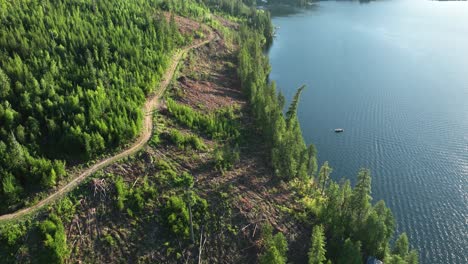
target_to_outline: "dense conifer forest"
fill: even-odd
[[[251,137],[263,146],[269,179],[275,184],[271,189],[281,188],[287,192],[294,206],[275,204],[287,218],[307,234],[307,239],[298,243],[307,247],[303,254],[309,263],[362,263],[372,256],[390,263],[418,263],[417,251],[410,250],[408,239],[404,233],[393,243],[395,223],[392,213],[383,201],[373,203],[371,195],[371,173],[364,168],[357,174],[357,183],[353,188],[349,180],[338,183],[329,179],[333,169],[326,163],[319,166],[315,146],[305,144],[296,112],[301,93],[306,87],[300,87],[289,107],[268,76],[271,69],[263,49],[272,42],[273,28],[269,13],[255,8],[255,1],[227,0],[184,1],[120,0],[22,0],[16,1],[0,0],[0,200],[0,214],[18,207],[23,199],[32,193],[52,187],[67,174],[66,165],[90,161],[131,141],[140,133],[145,99],[158,85],[174,51],[192,41],[194,37],[180,34],[174,15],[184,16],[208,25],[234,47],[233,74],[238,81],[249,106],[245,113],[234,107],[225,107],[209,113],[178,102],[175,90],[166,99],[166,117],[155,116],[156,128],[148,146],[153,152],[176,149],[185,161],[198,155],[212,158],[202,169],[221,175],[244,165],[240,161]],[[150,225],[161,231],[161,239],[155,242],[164,259],[172,263],[201,260],[205,229],[220,233],[221,245],[209,240],[205,250],[210,253],[219,252],[223,244],[258,249],[241,254],[254,254],[248,261],[262,263],[287,263],[292,256],[290,242],[300,234],[283,233],[269,223],[262,223],[257,232],[257,222],[241,227],[236,224],[234,197],[230,197],[231,186],[225,190],[197,188],[197,181],[192,172],[163,159],[155,161],[140,154],[128,162],[148,160],[148,171],[156,171],[155,176],[147,175],[130,182],[121,176],[99,173],[90,181],[37,216],[0,226],[0,254],[6,262],[16,262],[20,257],[40,263],[63,263],[81,255],[71,249],[70,232],[79,220],[79,211],[86,196],[92,195],[88,188],[89,184],[94,187],[94,196],[101,191],[103,205],[107,200],[109,208],[103,209],[101,217],[123,222],[128,233]],[[124,232],[115,235],[98,233],[99,242],[110,248],[115,248]],[[254,225],[253,237],[259,238],[258,243],[242,238],[240,230]],[[240,122],[243,114],[252,118],[252,127]],[[232,22],[234,29],[225,29]],[[226,260],[213,258],[220,263]]]
[[[164,70],[171,52],[185,41],[178,32],[174,21],[167,22],[162,15],[154,12],[156,5],[155,1],[10,1],[2,0],[0,6],[0,118],[2,125],[0,129],[0,174],[2,187],[0,196],[4,202],[0,206],[0,211],[5,212],[28,193],[54,186],[58,180],[65,175],[65,164],[87,161],[111,149],[121,146],[139,134],[142,118],[142,107],[146,95],[156,87]]]

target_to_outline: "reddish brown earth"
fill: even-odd
[[[181,34],[186,35],[193,35],[197,30],[201,30],[202,31],[207,35],[209,34],[209,29],[208,31],[206,27],[204,27],[202,23],[183,17],[175,15],[173,16],[168,12],[164,12],[164,17],[169,23],[171,19],[175,19],[174,20]]]
[[[218,172],[211,170],[197,170],[193,168],[197,182],[197,188],[206,192],[208,198],[220,189],[229,189],[229,195],[236,198],[234,204],[245,224],[242,230],[252,243],[258,244],[260,225],[269,222],[275,229],[288,235],[294,240],[301,228],[295,224],[295,220],[279,209],[278,205],[293,209],[295,207],[289,187],[285,184],[272,181],[273,176],[267,160],[268,154],[264,144],[256,133],[255,126],[250,116],[247,100],[243,94],[237,77],[236,66],[237,59],[235,50],[230,50],[223,40],[215,40],[208,45],[192,51],[187,58],[184,66],[177,81],[173,86],[178,101],[204,112],[211,112],[217,109],[229,106],[240,108],[242,113],[241,122],[250,134],[241,148],[241,159],[231,171],[225,172],[223,176]]]

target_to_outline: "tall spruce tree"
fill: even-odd
[[[318,186],[323,196],[327,184],[329,180],[331,174],[333,170],[329,165],[327,160],[322,166],[320,169],[317,180]]]
[[[360,241],[354,242],[350,239],[348,237],[345,241],[336,263],[339,264],[362,264],[362,258],[360,250],[361,250],[361,245]]]
[[[311,239],[311,245],[310,249],[308,253],[309,264],[320,264],[325,263],[326,259],[326,247],[324,231],[323,226],[319,225],[315,225],[313,229]]]

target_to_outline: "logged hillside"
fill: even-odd
[[[121,146],[136,136],[144,114],[141,109],[145,96],[159,83],[170,56],[177,47],[191,47],[195,38],[205,40],[186,56],[170,82],[163,106],[153,113],[153,127],[151,140],[136,154],[97,172],[71,192],[34,215],[0,224],[0,257],[7,263],[252,263],[364,263],[371,255],[388,263],[418,263],[417,252],[410,250],[408,239],[404,233],[393,244],[395,225],[392,213],[383,201],[372,203],[370,171],[364,169],[359,172],[356,186],[352,187],[349,180],[337,183],[330,180],[331,169],[326,162],[319,168],[315,147],[304,142],[296,112],[303,86],[285,112],[285,100],[268,77],[271,68],[263,50],[271,42],[273,27],[268,13],[245,5],[254,1],[229,0],[105,1],[80,0],[20,1],[17,6],[10,1],[0,0],[2,26],[0,57],[2,82],[1,121],[0,167],[2,210],[8,210],[28,193],[52,186],[65,174],[63,159],[73,163],[93,158],[107,150]],[[31,134],[28,119],[37,125],[37,131]]]
[[[0,197],[3,202],[0,206],[0,212],[8,211],[11,205],[15,205],[29,193],[54,186],[65,173],[65,161],[70,164],[91,159],[110,149],[118,147],[132,139],[139,133],[143,114],[141,110],[145,97],[159,82],[173,50],[186,42],[178,30],[174,20],[167,21],[156,9],[156,1],[127,1],[123,0],[85,1],[61,0],[39,1],[9,1],[1,0],[0,5],[0,176],[1,183]]]

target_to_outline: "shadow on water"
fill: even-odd
[[[290,4],[282,3],[275,3],[258,6],[258,8],[268,10],[273,18],[283,17],[287,17],[302,14],[308,11],[316,11],[320,8],[318,2],[325,2],[323,1],[319,1],[315,2],[312,2],[305,6],[299,6]],[[368,4],[376,0],[357,0],[361,4]],[[340,0],[343,1],[355,1],[351,0]]]
[[[300,7],[292,5],[284,4],[272,4],[270,5],[266,5],[261,7],[261,8],[270,11],[271,15],[273,18],[278,17],[287,17],[305,13],[307,11],[315,10],[319,8],[320,7],[316,4],[312,4],[308,6],[304,7]]]

